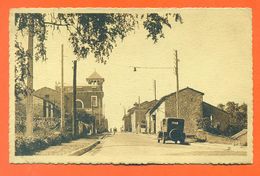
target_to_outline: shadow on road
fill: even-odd
[[[190,143],[189,142],[186,142],[182,143],[164,143],[169,145],[171,144],[174,145],[172,144],[177,145],[190,145]]]

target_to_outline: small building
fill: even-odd
[[[131,117],[132,116],[128,113],[124,115],[122,121],[123,119],[123,131],[126,132],[132,132]]]
[[[231,139],[235,140],[234,141],[234,145],[239,145],[246,146],[247,144],[247,129],[244,129],[242,130],[236,134],[231,137]]]
[[[60,93],[57,91],[53,89],[47,87],[43,87],[43,88],[37,90],[33,92],[33,98],[34,112],[34,116],[37,117],[60,117]],[[66,96],[65,97],[65,101],[67,101],[68,100]],[[26,100],[27,99],[23,100],[26,101]]]
[[[218,108],[203,101],[203,97],[204,93],[188,87],[183,89],[179,90],[179,118],[183,118],[185,121],[185,125],[184,130],[187,135],[195,135],[197,130],[199,129],[198,124],[198,119],[202,118],[206,118],[210,119],[211,125],[214,126],[223,132],[228,126],[229,122],[229,114],[226,112]],[[148,123],[147,127],[148,127],[147,131],[151,133],[156,133],[161,130],[161,122],[163,118],[168,117],[177,117],[176,102],[176,91],[163,97],[149,110],[145,113],[146,119]]]
[[[154,100],[152,101],[146,101],[139,104],[137,103],[136,103],[133,105],[135,106],[128,110],[128,112],[125,118],[124,119],[124,123],[126,128],[131,130],[132,132],[139,133],[145,133],[147,129],[147,125],[146,121],[145,114],[149,108],[150,109],[153,105],[154,106],[157,101],[158,100]]]

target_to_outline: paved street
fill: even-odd
[[[115,135],[108,136],[102,140],[100,144],[95,148],[81,156],[80,160],[82,160],[100,163],[183,163],[187,162],[191,163],[206,162],[208,163],[212,161],[222,163],[228,161],[243,161],[244,158],[246,158],[246,147],[236,146],[221,144],[199,143],[190,143],[189,145],[185,145],[175,144],[171,141],[167,141],[167,144],[157,143],[156,136],[152,135],[143,134],[123,133],[118,133]]]

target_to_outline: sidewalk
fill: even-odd
[[[41,155],[39,156],[49,155],[53,156],[58,155],[63,155],[78,156],[83,154],[90,150],[100,143],[100,141],[105,135],[97,136],[92,136],[88,138],[83,138],[71,141],[67,143],[62,143],[61,145],[55,146],[51,146],[46,149],[35,153],[35,155]]]

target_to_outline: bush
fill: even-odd
[[[57,145],[58,145],[64,142],[70,142],[68,141],[72,140],[72,136],[69,134],[67,134],[63,135],[59,133],[57,134],[52,134],[51,136],[43,137],[17,137],[15,141],[15,155],[31,155],[36,152],[40,150],[44,149],[50,146]]]

